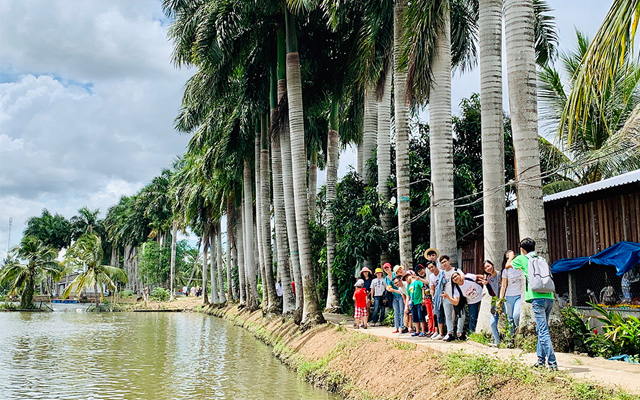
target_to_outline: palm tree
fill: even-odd
[[[484,258],[490,260],[499,260],[507,246],[506,233],[504,150],[502,90],[502,0],[479,0],[479,42],[481,85],[481,117],[482,153]]]
[[[78,214],[70,219],[72,234],[72,239],[75,240],[81,236],[86,233],[93,233],[96,229],[100,230],[98,218],[99,210],[97,209],[93,211],[86,207],[83,207],[78,210]]]
[[[287,50],[286,57],[286,69],[287,91],[289,110],[289,119],[291,138],[291,148],[294,196],[298,245],[304,292],[304,301],[302,317],[303,322],[313,324],[325,322],[321,312],[315,288],[315,279],[313,267],[311,260],[311,252],[308,221],[309,222],[306,181],[306,157],[304,133],[304,113],[303,109],[300,64],[297,42],[297,36],[294,17],[289,13],[285,11],[286,41]]]
[[[70,248],[65,256],[65,263],[69,269],[82,271],[70,284],[65,290],[63,294],[63,298],[67,298],[72,291],[78,293],[88,288],[93,288],[95,297],[95,304],[97,308],[104,294],[103,291],[105,287],[110,290],[116,290],[116,282],[126,282],[127,278],[126,274],[122,269],[102,264],[102,244],[99,235],[88,233],[79,238]],[[100,289],[100,299],[97,295]]]
[[[30,236],[24,236],[20,245],[9,252],[8,262],[0,272],[0,284],[7,284],[10,288],[10,293],[20,293],[21,300],[20,307],[24,309],[31,307],[32,305],[36,282],[38,276],[57,278],[61,272],[60,264],[55,260],[59,252],[55,249],[45,245],[37,238]],[[26,264],[20,263],[20,260],[24,260]]]
[[[546,258],[548,250],[546,228],[543,216],[542,187],[538,140],[536,84],[536,65],[534,35],[534,11],[533,0],[505,0],[504,8],[506,48],[510,107],[516,165],[516,183],[518,203],[518,221],[520,237],[530,237],[535,240],[537,253]]]
[[[394,77],[393,81],[394,87],[394,117],[396,132],[396,166],[398,219],[400,262],[406,268],[411,268],[413,264],[411,232],[410,187],[409,139],[408,110],[409,100],[406,95],[407,91],[407,71],[401,67],[400,60],[403,51],[401,45],[405,32],[404,22],[407,5],[407,0],[396,0],[394,7],[394,26],[393,57],[394,61],[393,68]]]
[[[568,125],[564,124],[562,132],[558,130],[561,125],[563,114],[580,72],[580,68],[590,46],[589,38],[577,31],[577,46],[574,51],[562,54],[559,60],[567,77],[566,84],[561,77],[561,73],[552,66],[546,66],[538,74],[539,80],[538,97],[541,102],[541,118],[556,134],[555,147],[556,153],[570,168],[558,172],[566,178],[549,184],[544,188],[564,187],[590,183],[617,175],[640,167],[640,147],[629,146],[623,157],[614,156],[619,150],[618,136],[614,133],[621,131],[640,102],[640,65],[632,59],[629,53],[625,53],[623,64],[618,68],[610,90],[606,91],[587,107],[589,111],[580,116],[579,124],[575,126],[574,132],[570,137]],[[604,114],[598,111],[602,107],[608,111]]]
[[[596,114],[608,114],[607,103],[599,100],[609,97],[607,93],[612,92],[620,75],[619,71],[624,70],[629,53],[633,48],[634,40],[639,19],[640,0],[615,0],[594,38],[583,57],[573,79],[572,89],[566,101],[558,129],[565,137],[570,147],[581,134],[590,120],[589,114],[593,113],[595,107]],[[594,153],[591,162],[598,162],[602,157],[624,162],[629,149],[636,150],[640,145],[640,136],[637,132],[640,128],[640,105],[634,109],[623,128],[616,131],[617,126],[604,126],[611,141],[609,148],[611,151],[615,147],[615,152],[610,154]]]

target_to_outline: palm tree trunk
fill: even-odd
[[[262,216],[263,208],[262,210],[261,161],[261,153],[260,144],[261,136],[260,132],[261,128],[261,122],[259,118],[257,121],[255,139],[255,156],[254,160],[255,172],[255,218],[254,223],[255,223],[256,247],[258,251],[258,260],[260,279],[262,286],[262,297],[261,304],[263,308],[268,308],[268,292],[265,286],[266,277],[265,272],[265,261],[263,239],[262,235],[263,231],[262,227],[264,223]]]
[[[192,281],[196,271],[197,271],[197,264],[200,254],[200,247],[202,242],[202,238],[201,237],[198,241],[197,246],[197,251],[193,266],[192,268],[192,272],[186,286],[188,291],[189,289]]]
[[[517,198],[519,235],[521,239],[529,237],[535,240],[537,255],[547,258],[548,251],[542,195],[538,138],[536,76],[534,42],[534,22],[533,0],[504,0],[504,7],[507,71],[512,132],[515,157],[515,167]],[[521,313],[520,326],[524,327],[532,323],[532,312],[529,304],[523,301]],[[523,282],[522,296],[525,297],[525,286]]]
[[[227,243],[226,247],[227,255],[227,269],[226,273],[227,279],[227,297],[230,299],[237,299],[236,287],[234,284],[232,277],[232,270],[235,269],[235,262],[237,259],[234,253],[237,247],[234,232],[234,222],[235,224],[234,208],[233,204],[234,200],[233,194],[227,197],[226,207],[227,221]]]
[[[171,248],[170,271],[170,300],[173,301],[175,297],[174,289],[175,273],[176,253],[177,231],[177,221],[173,221],[172,226],[172,235]]]
[[[292,289],[288,254],[287,231],[285,212],[285,206],[280,135],[271,134],[271,149],[272,155],[271,159],[273,188],[273,197],[274,217],[276,236],[276,248],[278,275],[282,288],[282,313],[288,316],[295,311],[296,305],[295,296]],[[282,88],[286,89],[284,65],[278,66],[277,58],[284,58],[285,52],[285,34],[283,26],[279,26],[277,30],[277,56],[275,66],[271,71],[270,101],[271,111],[271,127],[278,123],[276,120],[278,101],[280,97],[279,88],[279,81],[283,82]]]
[[[308,189],[308,200],[309,216],[311,221],[315,221],[316,215],[316,202],[317,184],[318,166],[317,162],[318,156],[318,152],[316,148],[311,149],[311,154],[309,166],[309,173],[308,178],[309,182]]]
[[[378,121],[377,144],[378,194],[380,201],[388,203],[390,199],[390,189],[388,183],[391,172],[390,129],[391,131],[391,95],[392,71],[387,71],[384,82],[384,91],[381,99],[378,105]],[[386,233],[392,229],[393,221],[392,211],[385,206],[380,217],[382,229]],[[381,265],[387,262],[391,262],[391,256],[384,248],[381,253],[381,257],[380,261]]]
[[[300,65],[297,42],[297,36],[293,16],[286,12],[286,40],[287,44],[286,67],[287,92],[289,107],[289,120],[291,136],[291,149],[295,200],[296,222],[298,237],[298,247],[300,255],[300,261],[304,291],[304,300],[302,318],[303,323],[312,325],[325,322],[321,312],[315,288],[316,286],[313,265],[311,261],[311,252],[309,232],[309,224],[306,181],[306,165],[304,129],[304,121],[301,82]]]
[[[363,182],[368,185],[371,178],[371,172],[368,166],[369,160],[374,157],[377,143],[378,113],[377,107],[378,105],[376,92],[376,88],[374,84],[368,84],[365,93],[364,115],[363,120],[362,161],[363,163],[362,172]]]
[[[338,102],[334,95],[332,99],[329,122],[329,126],[327,146],[327,160],[326,169],[327,173],[326,194],[326,246],[327,268],[328,285],[325,312],[341,313],[341,309],[336,276],[333,271],[333,266],[335,257],[336,243],[335,231],[332,226],[334,216],[332,208],[332,204],[335,200],[337,196],[337,177],[339,162],[339,145],[338,122]]]
[[[256,269],[254,247],[253,215],[252,206],[252,184],[251,167],[248,160],[245,160],[243,173],[244,195],[244,218],[243,222],[246,234],[246,239],[244,243],[245,249],[245,266],[247,293],[247,307],[251,310],[257,309],[258,305],[258,298],[256,276]]]
[[[218,223],[211,225],[210,236],[209,234],[210,242],[210,265],[211,287],[211,304],[217,304],[219,303],[217,279],[216,275],[217,265],[217,250],[216,239],[218,227]]]
[[[451,103],[451,54],[449,10],[444,12],[444,22],[436,40],[437,54],[433,62],[433,82],[430,92],[430,101],[429,110],[430,120],[431,178],[434,194],[436,238],[440,253],[450,255],[452,265],[457,265],[457,247],[455,227],[453,177],[453,145]]]
[[[483,189],[483,212],[484,258],[490,260],[497,264],[507,246],[504,177],[504,146],[502,92],[502,63],[501,59],[502,43],[502,0],[479,0],[479,21],[481,92],[481,117]],[[490,320],[491,296],[483,296],[477,327],[478,331],[490,332]]]
[[[538,135],[536,77],[534,39],[534,17],[533,0],[505,0],[504,5],[506,48],[510,108],[515,156],[518,211],[518,219],[520,238],[530,237],[536,241],[536,254],[546,258],[548,253],[541,185]]]
[[[221,232],[221,225],[219,221],[216,224],[216,233],[215,237],[216,241],[216,252],[217,274],[217,286],[219,293],[219,301],[222,305],[227,301],[224,289],[223,266]]]
[[[363,138],[361,138],[359,143],[357,145],[357,161],[356,171],[360,178],[364,177],[363,176],[364,170],[364,149]]]
[[[288,245],[289,251],[289,260],[295,286],[296,309],[302,309],[304,292],[302,282],[299,257],[294,194],[293,187],[293,179],[291,149],[289,126],[286,124],[280,129],[280,142],[282,166],[284,201]],[[279,36],[278,41],[278,103],[282,104],[287,94],[287,83],[284,71],[285,67],[286,50],[283,38]]]
[[[209,238],[209,234],[206,230],[203,234],[204,241],[203,246],[203,255],[202,278],[202,285],[203,301],[203,305],[208,305],[209,303],[207,292],[206,290],[207,286],[207,282],[208,262],[209,264],[208,256]]]
[[[97,283],[94,283],[94,295],[96,310],[97,312],[100,303],[100,299],[98,295],[98,287]]]
[[[245,268],[246,264],[245,260],[246,260],[245,254],[246,249],[244,237],[243,220],[243,213],[242,206],[236,207],[236,222],[235,235],[237,251],[238,271],[239,304],[243,305],[247,304],[248,292],[246,289]]]
[[[403,266],[409,268],[413,266],[411,227],[410,194],[409,136],[408,117],[408,102],[406,98],[407,73],[399,68],[398,61],[401,55],[401,42],[404,35],[403,22],[406,9],[406,0],[396,0],[394,7],[394,87],[396,139],[396,160],[397,194],[399,238],[400,261]]]
[[[270,195],[270,165],[268,125],[268,117],[266,113],[261,117],[261,132],[260,169],[261,177],[260,181],[261,187],[261,234],[263,246],[264,271],[263,284],[263,291],[266,290],[268,299],[267,310],[275,311],[277,300],[273,271],[271,240]]]

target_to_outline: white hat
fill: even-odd
[[[358,279],[355,284],[354,286],[359,287],[363,287],[364,285],[364,280],[360,279]]]

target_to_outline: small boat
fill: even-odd
[[[77,300],[73,299],[68,299],[62,300],[58,299],[54,299],[53,301],[52,299],[52,303],[69,304],[77,304],[78,302]]]

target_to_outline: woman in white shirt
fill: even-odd
[[[515,329],[519,324],[521,309],[522,279],[522,271],[514,268],[510,265],[515,255],[512,250],[508,250],[504,255],[502,273],[502,282],[500,292],[500,298],[505,300],[507,318],[511,326],[511,331],[512,337],[515,332]]]
[[[466,274],[466,275],[459,271],[455,271],[451,277],[452,282],[454,285],[451,295],[445,292],[445,296],[454,306],[458,306],[460,302],[460,295],[464,296],[469,308],[469,332],[475,332],[475,331],[480,305],[482,298],[482,286],[477,283],[475,274]],[[458,339],[463,340],[463,332],[459,331],[457,334]],[[464,315],[461,315],[460,319],[464,319]]]

